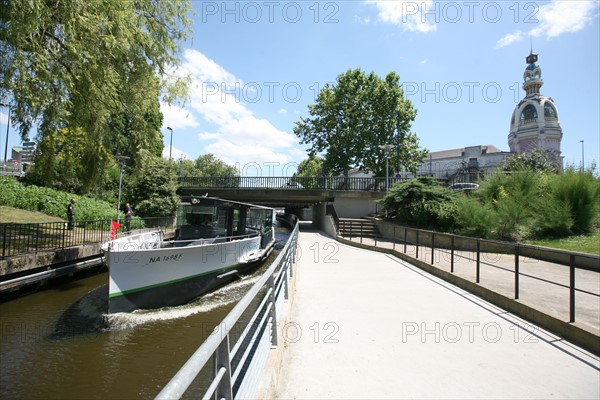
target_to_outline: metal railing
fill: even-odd
[[[111,228],[111,220],[105,219],[101,220],[77,221],[72,229],[68,229],[68,224],[64,222],[38,223],[16,224],[18,223],[0,224],[0,258],[24,254],[32,254],[40,252],[61,249],[84,244],[97,243],[109,240]],[[144,229],[169,228],[173,226],[173,218],[162,218],[133,218],[130,225],[132,230],[140,231]],[[125,221],[121,220],[121,226],[116,232],[117,236],[124,235]]]
[[[339,190],[350,191],[386,191],[386,178],[364,178],[342,177],[183,177],[179,179],[179,186],[187,188],[227,188],[250,189],[291,189]],[[403,179],[390,177],[388,179],[389,187]]]
[[[439,268],[472,280],[476,283],[485,285],[486,278],[493,279],[496,286],[503,286],[515,300],[519,300],[524,291],[522,281],[527,279],[526,290],[534,284],[543,284],[547,291],[546,296],[566,296],[568,322],[572,323],[576,321],[576,299],[580,296],[590,296],[597,305],[600,299],[597,283],[589,285],[589,281],[595,282],[600,279],[600,256],[522,244],[473,238],[388,224],[383,232],[377,232],[374,238],[369,229],[371,221],[352,220],[352,232],[347,229],[343,230],[337,227],[340,236],[351,241],[356,240],[361,243],[394,250],[426,262]],[[556,273],[550,274],[549,268],[552,264],[558,266],[557,273],[564,278],[562,282],[556,277]],[[548,268],[536,267],[541,262],[550,263]],[[576,276],[582,276],[579,287]],[[542,309],[544,305],[540,303],[535,308]],[[596,314],[599,310],[584,310]],[[583,281],[584,274],[588,282]],[[596,322],[596,330],[600,327]]]
[[[278,256],[268,269],[237,304],[206,340],[194,353],[158,395],[156,399],[179,399],[186,393],[199,375],[212,361],[212,377],[206,387],[201,388],[203,399],[216,398],[221,399],[252,398],[257,388],[270,348],[278,343],[277,330],[277,319],[280,315],[281,302],[289,296],[289,281],[292,276],[296,254],[299,226],[296,219],[292,234]],[[243,317],[247,315],[251,315],[246,321]]]

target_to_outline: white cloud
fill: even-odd
[[[195,118],[206,121],[210,128],[197,133],[198,139],[212,142],[205,146],[204,150],[231,164],[254,162],[260,163],[271,162],[285,163],[291,158],[284,150],[288,149],[297,144],[298,140],[294,135],[276,128],[268,120],[256,116],[236,95],[243,86],[243,82],[200,52],[193,50],[187,50],[184,54],[184,61],[181,68],[191,75],[192,80],[191,87],[190,110]],[[277,112],[287,112],[284,108]]]
[[[592,18],[597,8],[598,3],[594,1],[554,1],[546,5],[541,6],[537,15],[540,22],[539,26],[531,30],[531,34],[535,37],[540,36],[546,36],[549,38],[558,36],[564,33],[569,33],[579,31],[592,21]]]
[[[383,0],[368,0],[367,4],[375,4],[379,12],[377,17],[380,21],[402,26],[403,30],[408,31],[414,31],[422,33],[426,33],[437,29],[437,24],[428,22],[426,12],[431,9],[433,0],[425,0],[418,2],[411,0],[399,0],[395,1]]]
[[[586,27],[598,13],[598,2],[585,0],[577,1],[554,0],[549,3],[541,6],[532,18],[536,18],[538,22],[537,26],[527,33],[533,37],[542,37],[551,38],[559,36],[565,33],[570,33],[579,31]],[[525,35],[520,31],[515,32],[507,35],[497,41],[496,48],[504,47],[522,39]]]
[[[515,42],[520,41],[523,37],[523,32],[519,31],[516,31],[516,32],[509,34],[506,35],[502,38],[498,40],[495,48],[497,49],[500,48],[505,47]]]
[[[286,114],[289,112],[284,108],[280,108],[277,112],[280,114]]]
[[[197,127],[201,124],[197,120],[194,115],[189,112],[188,110],[178,107],[171,106],[165,103],[160,104],[161,111],[163,114],[163,128],[168,126],[174,129],[192,127]]]
[[[162,157],[168,160],[170,151],[171,151],[171,156],[173,160],[177,160],[181,159],[182,156],[184,160],[185,159],[189,159],[189,157],[187,153],[174,147],[172,149],[168,146],[164,146],[162,153]]]

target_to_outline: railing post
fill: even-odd
[[[416,230],[416,257],[418,260],[419,256],[419,230]]]
[[[393,246],[393,250],[395,251],[396,234],[396,226],[394,226],[393,231],[393,242],[392,240]]]
[[[217,399],[233,399],[233,395],[231,379],[231,368],[229,342],[229,334],[225,333],[224,337],[214,354],[214,378],[218,375],[223,368],[224,370],[224,374],[217,386],[215,393]]]
[[[515,247],[515,261],[514,259],[515,265],[515,299],[519,299],[519,278],[520,271],[519,273],[520,267],[520,248],[518,244],[516,244]]]
[[[569,322],[574,323],[575,321],[575,255],[571,254],[570,257],[570,317]]]
[[[277,329],[277,321],[276,302],[275,293],[276,289],[273,276],[272,274],[267,281],[267,286],[270,290],[269,301],[271,302],[270,315],[272,320],[271,325],[271,331],[272,343],[271,341],[272,346],[278,346]]]
[[[407,229],[405,226],[404,231],[404,254],[406,254],[407,250]]]
[[[455,237],[453,236],[451,236],[451,255],[450,272],[453,273],[454,273],[454,252],[455,248],[454,245],[454,241]]]
[[[373,223],[372,225],[373,230],[372,232],[374,240],[374,246],[377,247],[377,233],[375,231],[375,227]]]
[[[3,238],[2,253],[2,257],[6,257],[6,253],[7,235],[6,233],[8,225],[4,225],[3,228]]]
[[[364,224],[360,223],[360,242],[362,245],[363,241],[363,225]]]
[[[430,264],[433,265],[434,263],[434,232],[432,232],[431,237],[431,259]]]
[[[479,283],[480,281],[480,241],[481,240],[477,239],[477,245],[476,250],[477,248],[476,261],[476,283]]]

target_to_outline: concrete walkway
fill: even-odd
[[[282,367],[276,383],[275,397],[283,399],[416,398],[496,399],[517,398],[553,398],[598,399],[600,395],[600,361],[597,357],[413,266],[392,256],[342,244],[321,233],[302,231],[300,236],[294,298],[288,322],[283,328],[279,345],[283,346]]]

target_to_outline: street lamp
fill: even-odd
[[[390,144],[384,144],[386,145],[382,145],[378,146],[383,150],[384,150],[386,159],[386,191],[390,190],[389,189],[389,175],[388,177],[389,169],[389,151],[394,148],[394,145]]]
[[[118,192],[118,200],[116,208],[117,208],[117,222],[120,222],[120,204],[121,198],[122,180],[123,168],[125,165],[125,161],[129,159],[129,157],[125,156],[117,155],[115,158],[119,161],[120,167],[119,189]]]
[[[11,110],[8,104],[2,103],[0,103],[0,106],[9,108],[8,109],[8,117],[7,122],[6,137],[5,144],[4,161],[6,164],[7,160],[8,140],[8,139],[10,124]]]
[[[585,170],[584,157],[584,140],[580,140],[581,145],[582,149],[582,153],[581,157],[582,161],[581,170],[583,171]]]
[[[169,157],[169,161],[171,161],[172,157],[172,141],[173,129],[171,127],[167,127],[167,128],[170,132],[170,148]]]

